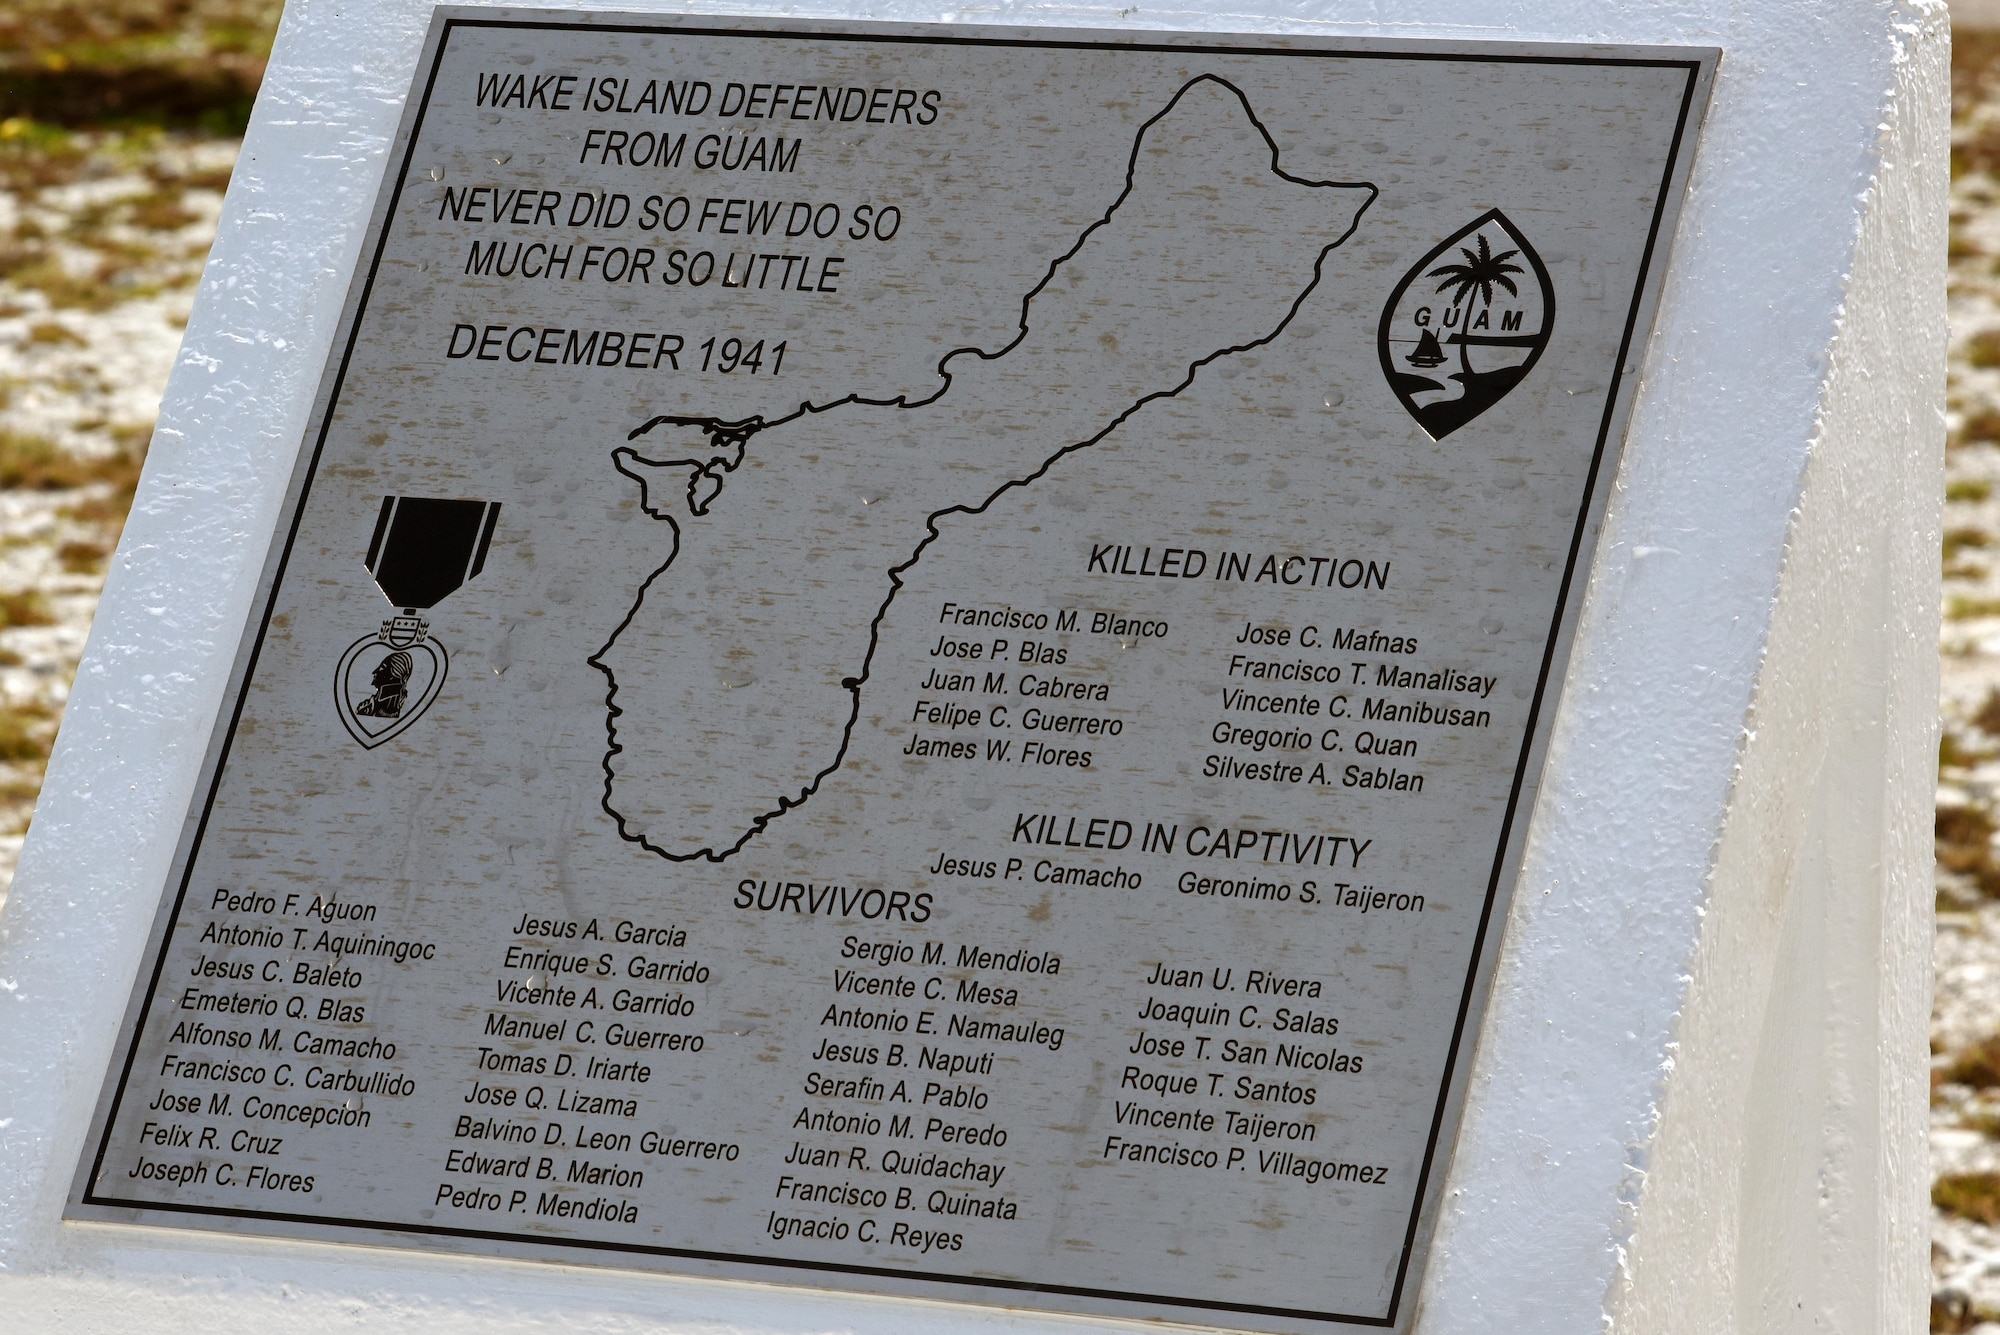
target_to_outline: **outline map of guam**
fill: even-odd
[[[619,447],[612,463],[641,486],[642,507],[672,528],[674,549],[643,583],[628,614],[589,662],[608,677],[604,807],[624,837],[671,861],[725,860],[787,811],[803,805],[844,762],[889,606],[949,515],[979,515],[1010,490],[1032,484],[1065,456],[1099,443],[1149,403],[1183,393],[1204,366],[1275,340],[1317,286],[1327,255],[1351,236],[1377,192],[1372,183],[1305,180],[1280,170],[1278,146],[1241,91],[1216,75],[1194,76],[1135,135],[1123,191],[1022,300],[1019,333],[1002,349],[955,348],[938,361],[939,386],[928,398],[808,403],[776,421],[657,416],[631,432],[631,440],[664,431],[661,448]]]

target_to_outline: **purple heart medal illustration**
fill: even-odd
[[[1555,302],[1552,283],[1541,258],[1513,223],[1497,209],[1488,211],[1429,251],[1401,280],[1383,310],[1378,341],[1380,361],[1390,388],[1432,439],[1439,440],[1492,408],[1529,374],[1547,346],[1553,329]]]
[[[429,623],[420,616],[478,575],[483,568],[500,508],[499,502],[395,496],[384,496],[365,562],[380,591],[402,611],[344,650],[335,672],[335,698],[342,723],[357,742],[371,750],[407,730],[429,709],[444,684],[450,660],[443,644],[429,635]]]

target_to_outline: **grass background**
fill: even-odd
[[[0,8],[0,104],[9,120],[64,128],[147,127],[197,130],[216,135],[241,135],[261,79],[283,3],[279,0],[10,0]]]

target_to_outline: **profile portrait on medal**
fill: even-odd
[[[358,716],[378,718],[397,718],[402,715],[415,662],[406,650],[394,650],[377,662],[369,679],[374,693],[354,706]]]
[[[339,717],[353,739],[371,750],[415,725],[436,700],[448,675],[449,657],[444,645],[431,632],[431,623],[422,616],[482,571],[501,504],[488,501],[384,496],[364,563],[382,594],[401,611],[349,645],[336,665],[334,697]]]

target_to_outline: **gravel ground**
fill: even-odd
[[[104,557],[114,545],[239,145],[235,139],[152,132],[62,134],[19,120],[0,121],[0,907],[32,811],[43,767],[102,587]],[[1942,678],[1946,733],[1940,756],[1938,909],[1932,1136],[1935,1210],[1933,1331],[2000,1335],[2000,47],[1961,43],[1958,79],[1950,311],[1952,325]]]
[[[1956,61],[1951,263],[1947,486],[1944,552],[1945,618],[1941,640],[1943,740],[1940,751],[1935,1011],[1932,1025],[1933,1330],[2000,1335],[2000,859],[1996,859],[1996,822],[2000,822],[2000,64],[1991,38],[1963,41]]]

